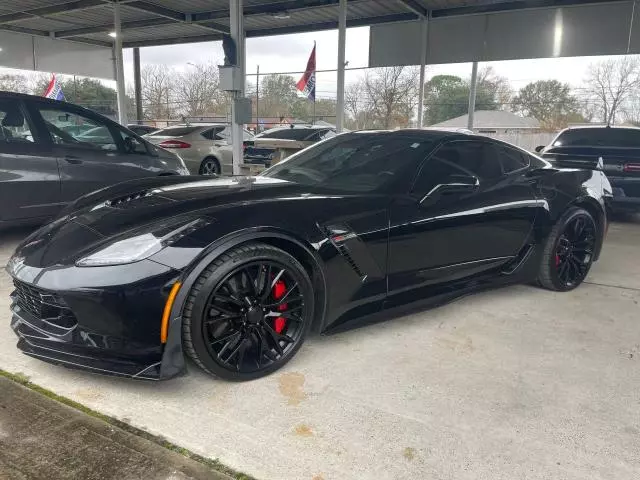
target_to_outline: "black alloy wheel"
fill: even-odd
[[[598,230],[591,214],[582,208],[572,208],[563,216],[553,229],[548,241],[539,278],[539,282],[546,288],[559,291],[569,291],[580,285],[586,277],[592,265],[597,243]]]
[[[237,248],[222,256],[205,270],[192,289],[186,303],[183,318],[183,332],[187,353],[206,371],[226,379],[241,380],[257,378],[278,369],[288,361],[302,344],[311,324],[313,313],[313,288],[304,267],[293,257],[284,251],[268,245],[254,244]]]

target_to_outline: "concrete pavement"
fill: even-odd
[[[329,337],[312,337],[286,368],[265,379],[237,385],[210,378],[190,365],[191,375],[160,384],[95,376],[48,365],[18,353],[9,327],[8,294],[11,288],[7,275],[0,275],[0,312],[6,312],[0,326],[0,365],[7,370],[27,374],[32,381],[101,412],[163,437],[195,452],[262,479],[456,479],[636,479],[640,470],[640,309],[640,221],[612,225],[600,263],[595,264],[587,284],[570,293],[559,294],[528,286],[515,286],[471,296],[445,306]]]
[[[231,477],[214,472],[203,465],[79,411],[66,406],[41,394],[20,385],[6,378],[0,377],[0,479],[7,480],[231,480]]]

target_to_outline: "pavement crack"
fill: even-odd
[[[591,282],[585,281],[582,283],[598,286],[627,290],[640,292],[640,288],[632,287],[627,287],[616,285],[612,285],[594,282]]]

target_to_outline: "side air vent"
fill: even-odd
[[[114,208],[126,208],[127,204],[134,201],[147,197],[151,195],[151,191],[146,190],[144,191],[137,192],[124,196],[115,198],[109,201],[108,205]]]
[[[346,259],[350,266],[359,277],[364,281],[367,276],[363,273],[350,254],[346,246],[342,244],[335,244],[337,249],[342,256]]]

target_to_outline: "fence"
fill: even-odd
[[[546,146],[554,139],[557,133],[551,132],[545,132],[535,131],[531,132],[524,130],[496,130],[476,129],[476,133],[510,143],[518,146],[528,151],[534,152],[536,147],[542,145]]]

